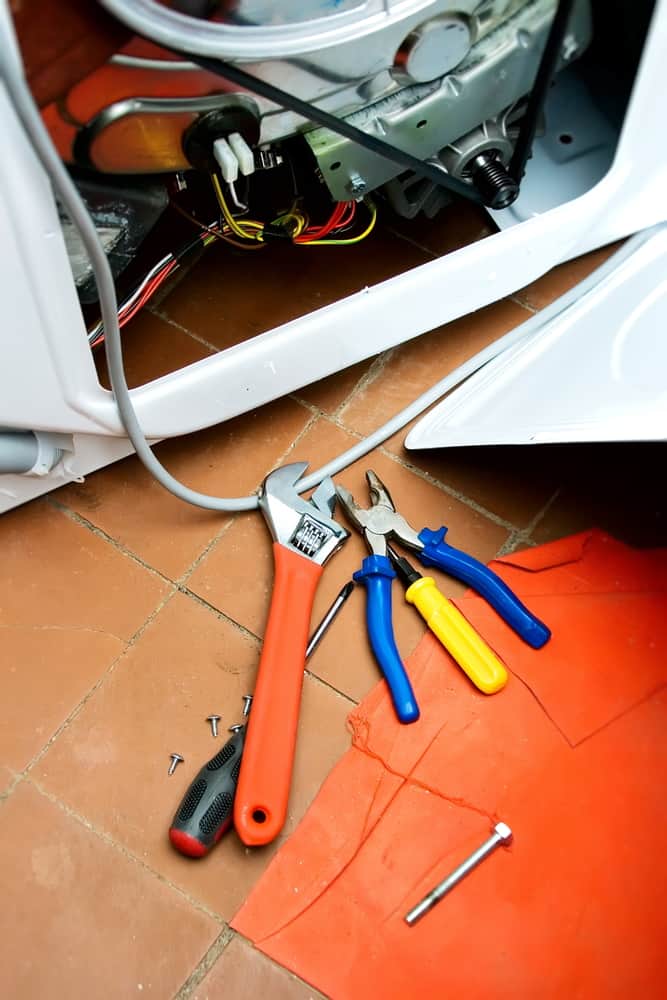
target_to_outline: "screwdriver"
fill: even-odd
[[[202,767],[190,785],[175,814],[169,829],[169,841],[181,854],[193,858],[204,857],[232,825],[234,797],[239,776],[246,731],[246,724],[230,726],[231,737],[216,755]],[[306,649],[306,660],[310,657],[354,588],[354,581],[348,581],[341,590],[313,633]],[[244,719],[249,714],[252,698],[247,694],[244,698]]]
[[[486,694],[494,694],[505,686],[508,676],[504,665],[451,601],[438,590],[433,578],[422,576],[408,560],[398,554],[391,546],[387,545],[388,553],[399,578],[405,589],[405,600],[414,605],[431,630],[479,690]]]

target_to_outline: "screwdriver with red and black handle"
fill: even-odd
[[[217,754],[202,767],[190,785],[169,827],[169,838],[172,844],[181,854],[193,858],[200,858],[206,855],[232,825],[233,817],[233,805],[241,764],[246,732],[246,724],[238,724],[230,727],[231,736]],[[310,638],[306,651],[306,661],[311,655],[354,588],[354,582],[349,580],[341,590]],[[244,718],[249,714],[252,697],[247,694],[244,698]]]

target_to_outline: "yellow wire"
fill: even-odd
[[[371,233],[375,226],[377,218],[377,209],[374,203],[369,199],[364,202],[368,208],[370,213],[370,220],[365,230],[357,236],[346,239],[330,239],[314,240],[296,244],[299,246],[346,245],[350,245],[358,243],[367,237]]]
[[[262,242],[261,235],[264,225],[256,220],[245,219],[238,223],[228,208],[218,177],[212,173],[211,178],[216,196],[224,218],[232,233],[238,236],[242,239],[252,240],[256,242]]]

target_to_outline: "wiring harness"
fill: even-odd
[[[181,264],[182,259],[193,249],[207,247],[218,239],[244,250],[262,249],[272,241],[286,240],[297,246],[345,246],[359,243],[371,233],[377,221],[377,208],[369,198],[364,201],[370,218],[361,232],[353,233],[357,215],[357,203],[353,201],[340,202],[335,205],[329,219],[321,225],[312,225],[296,199],[289,210],[268,223],[245,217],[235,217],[226,199],[220,180],[214,173],[211,178],[214,193],[221,212],[221,220],[205,225],[175,202],[171,205],[189,221],[200,228],[201,234],[177,251],[167,253],[148,272],[134,290],[119,306],[118,315],[119,328],[123,328],[149,301],[168,278]],[[87,333],[91,348],[100,347],[105,341],[104,324],[101,318]]]
[[[268,224],[248,218],[235,218],[226,199],[218,176],[212,173],[211,180],[225,225],[237,240],[229,240],[236,245],[263,244],[270,240],[288,239],[297,246],[329,245],[342,246],[359,243],[371,233],[376,223],[378,213],[375,205],[369,198],[364,201],[371,217],[363,231],[355,235],[344,236],[354,225],[357,209],[356,201],[338,202],[329,219],[322,225],[311,225],[307,216],[295,201],[291,208]],[[224,232],[223,239],[230,239]]]

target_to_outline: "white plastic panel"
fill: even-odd
[[[426,415],[412,430],[405,441],[410,449],[486,444],[515,444],[575,441],[667,440],[667,225],[662,228],[598,286],[546,326],[485,366]]]

